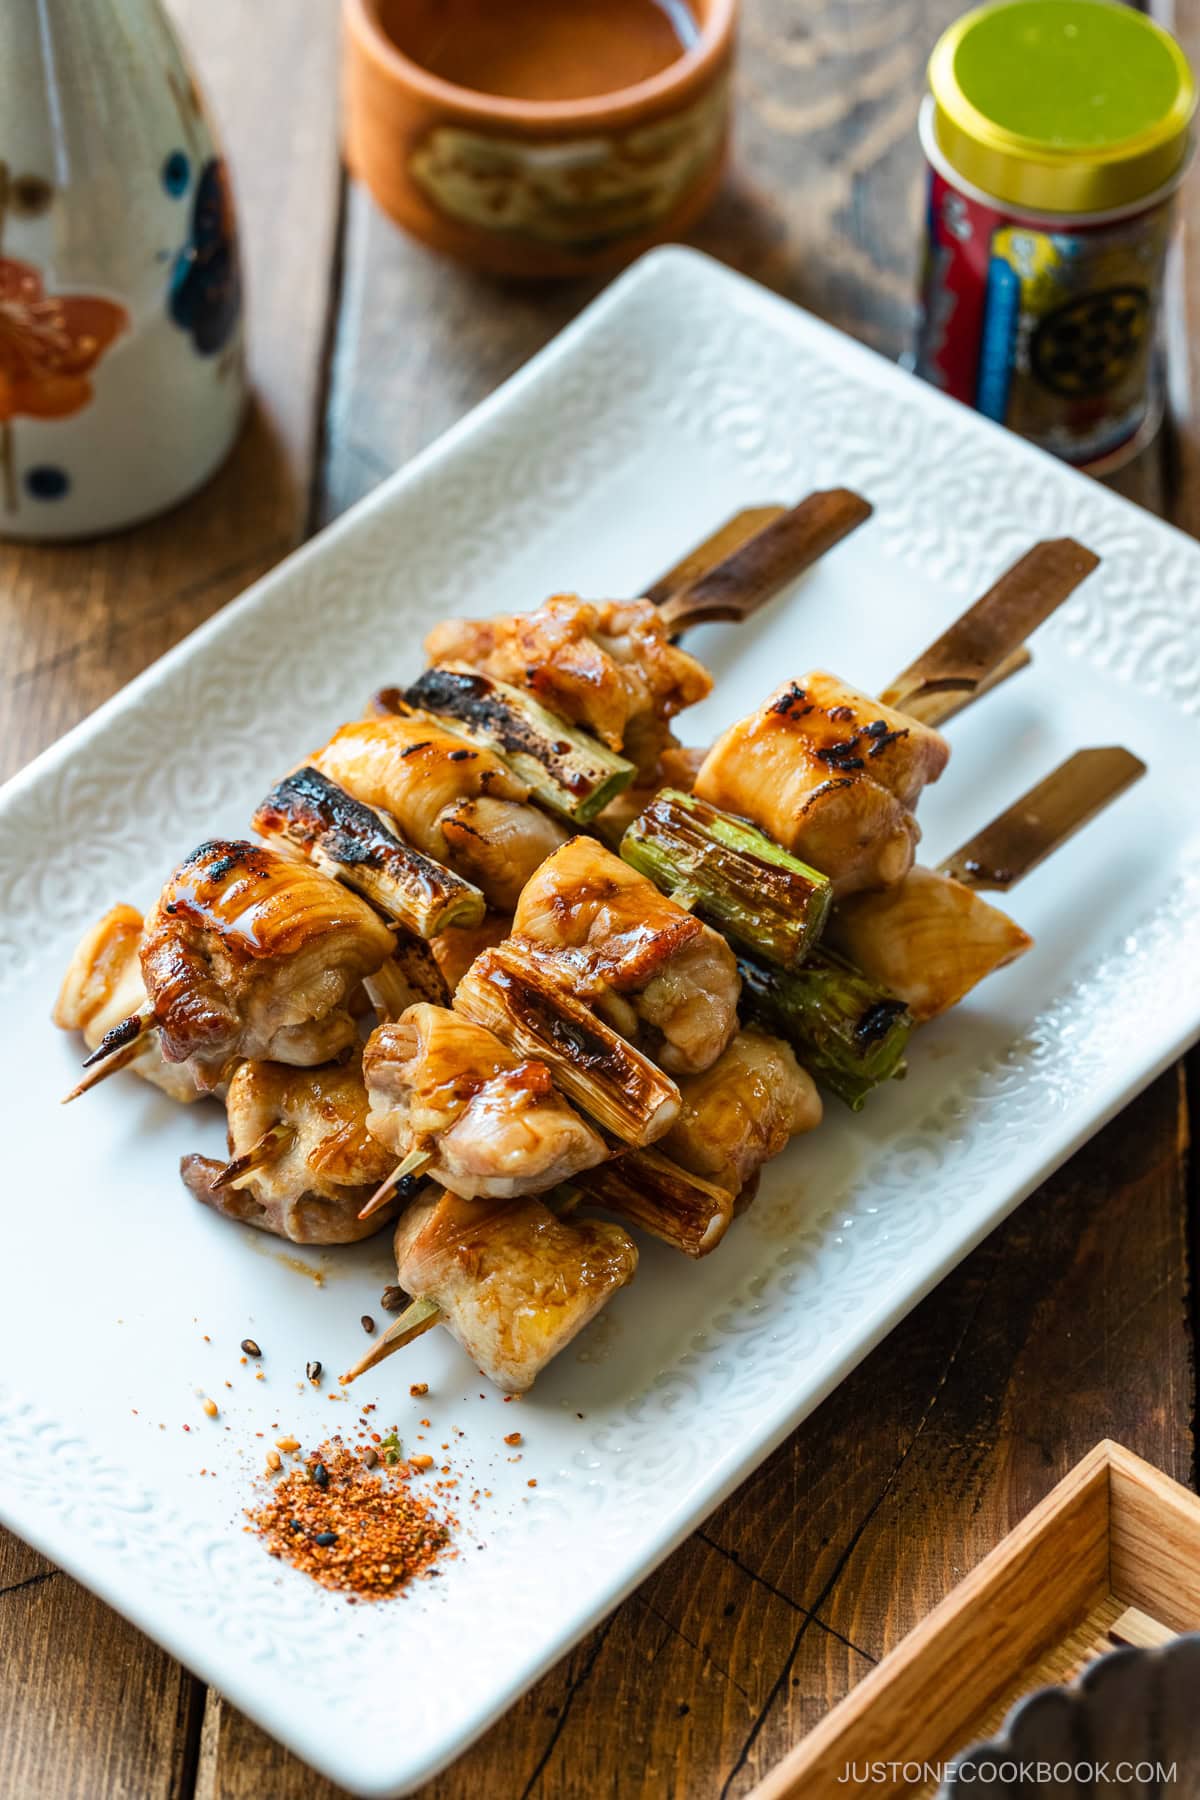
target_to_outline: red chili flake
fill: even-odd
[[[437,1512],[411,1489],[408,1469],[369,1469],[354,1449],[335,1437],[310,1454],[329,1477],[322,1486],[309,1477],[307,1463],[276,1476],[262,1503],[246,1515],[270,1554],[288,1561],[323,1585],[357,1598],[385,1598],[403,1589],[412,1577],[437,1572],[432,1565],[450,1546],[454,1520]]]
[[[504,1441],[508,1446],[516,1446],[522,1443],[523,1440],[522,1435],[519,1431],[515,1431],[505,1436]]]
[[[527,1486],[534,1489],[538,1484],[536,1478],[530,1478],[527,1482]]]

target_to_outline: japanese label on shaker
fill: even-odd
[[[924,313],[917,355],[917,372],[947,392],[1058,455],[1079,464],[1107,454],[1136,433],[1147,412],[1156,319],[1169,231],[1169,206],[1165,201],[1139,214],[1105,224],[1083,225],[1065,220],[1061,229],[1023,223],[955,190],[938,171],[931,171],[923,291]]]

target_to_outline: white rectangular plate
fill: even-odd
[[[1192,1039],[1200,1019],[1200,549],[1188,539],[918,383],[775,297],[687,251],[649,256],[469,419],[53,748],[0,795],[0,1089],[9,1123],[0,1277],[0,1513],[14,1529],[95,1589],[309,1761],[364,1796],[411,1789],[454,1756],[696,1525],[975,1243]],[[419,667],[421,634],[437,616],[524,607],[554,590],[632,593],[738,506],[849,484],[875,502],[873,519],[749,628],[709,627],[693,645],[718,671],[714,695],[684,726],[699,743],[787,675],[826,663],[868,689],[884,682],[1036,537],[1071,533],[1103,554],[1103,567],[1038,638],[1034,668],[951,726],[953,764],[921,809],[929,858],[938,858],[1077,746],[1119,740],[1148,760],[1150,776],[1017,890],[1012,908],[1037,937],[1036,951],[915,1042],[909,1074],[853,1119],[832,1102],[824,1129],[772,1165],[756,1204],[712,1258],[693,1266],[648,1243],[638,1279],[517,1406],[503,1404],[440,1331],[384,1365],[356,1391],[417,1450],[416,1434],[486,1496],[463,1507],[462,1555],[400,1602],[352,1607],[275,1562],[239,1527],[265,1445],[282,1429],[311,1443],[355,1414],[303,1383],[305,1361],[348,1367],[390,1272],[386,1238],[356,1250],[283,1256],[274,1241],[222,1221],[190,1200],[175,1176],[179,1154],[224,1143],[216,1107],[180,1108],[124,1076],[62,1112],[80,1050],[47,1022],[61,968],[82,927],[118,897],[147,904],[169,866],[205,836],[239,835],[267,786],[380,685]],[[264,1346],[263,1381],[237,1352],[247,1333]],[[198,1391],[222,1402],[218,1421],[203,1417]],[[520,1461],[502,1442],[520,1424]]]

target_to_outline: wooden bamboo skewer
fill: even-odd
[[[1015,562],[974,605],[965,612],[879,695],[880,701],[929,725],[938,725],[1024,663],[1019,660],[1026,638],[1055,611],[1098,565],[1100,557],[1070,537],[1039,542]]]
[[[970,839],[936,865],[937,871],[976,891],[1007,892],[1145,774],[1148,765],[1122,746],[1086,748],[1073,754]]]
[[[353,1367],[339,1378],[342,1385],[349,1384],[362,1374],[434,1327],[441,1318],[441,1308],[433,1299],[418,1299],[413,1301],[394,1323],[365,1353]]]
[[[285,1154],[295,1141],[296,1133],[295,1128],[283,1122],[279,1122],[267,1129],[249,1150],[227,1162],[220,1174],[210,1183],[213,1191],[243,1186],[256,1171],[273,1163]]]
[[[105,1062],[96,1068],[63,1097],[60,1104],[68,1104],[104,1081],[114,1074],[136,1062],[143,1053],[145,1046],[144,1038],[140,1037],[114,1054]]]
[[[676,634],[705,621],[744,621],[872,515],[871,503],[847,488],[816,491],[788,510],[774,513],[762,527],[737,541],[749,515],[738,514],[651,589],[650,596],[668,589],[659,606],[663,621]],[[686,576],[712,546],[721,547],[732,539],[737,544],[732,552],[708,567],[682,587],[668,591],[681,569]],[[761,510],[752,508],[750,519]]]
[[[436,1152],[427,1148],[413,1148],[375,1191],[358,1214],[359,1220],[365,1220],[383,1207],[402,1183],[408,1180],[415,1184],[434,1161]]]
[[[683,556],[674,566],[643,591],[641,597],[659,605],[692,585],[718,563],[727,558],[789,510],[785,505],[774,503],[740,510],[715,531]]]

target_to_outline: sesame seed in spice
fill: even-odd
[[[361,1455],[336,1438],[310,1453],[317,1461],[291,1469],[276,1479],[261,1504],[247,1512],[250,1528],[261,1538],[270,1553],[306,1573],[323,1586],[362,1598],[385,1598],[403,1589],[413,1577],[429,1573],[437,1559],[450,1550],[453,1519],[438,1516],[428,1501],[410,1490],[408,1469],[367,1468]],[[310,1478],[310,1468],[321,1466],[329,1477],[323,1487]]]

